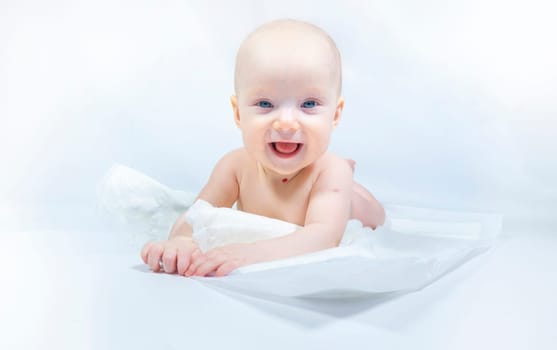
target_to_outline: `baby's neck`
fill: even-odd
[[[297,178],[300,173],[304,171],[305,167],[290,174],[280,174],[273,171],[269,169],[265,168],[259,163],[260,173],[269,183],[275,184],[282,184],[286,185],[296,178]]]

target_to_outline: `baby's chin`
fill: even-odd
[[[261,156],[260,162],[266,169],[276,174],[281,176],[288,177],[292,175],[297,173],[312,163],[311,160],[308,160],[305,150],[302,150],[292,157],[288,157],[284,158],[276,155],[273,151],[268,149],[262,157]]]
[[[258,161],[265,171],[265,172],[276,175],[277,177],[288,178],[292,177],[308,166],[307,162],[298,162],[295,164],[275,164],[268,159],[260,159]]]

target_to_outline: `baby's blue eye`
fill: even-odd
[[[274,106],[268,101],[259,101],[257,104],[258,107],[265,108],[271,108]]]
[[[311,100],[303,102],[302,107],[305,108],[313,108],[317,106],[317,102],[313,100]]]

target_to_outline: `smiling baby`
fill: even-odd
[[[142,259],[155,272],[161,271],[188,276],[224,275],[241,266],[304,254],[337,246],[342,238],[347,221],[353,218],[372,228],[383,224],[385,217],[383,207],[367,190],[353,180],[353,162],[328,152],[331,133],[339,122],[344,105],[344,99],[341,94],[341,63],[339,51],[331,38],[321,29],[311,24],[293,20],[279,20],[262,25],[247,37],[238,50],[235,73],[235,93],[231,98],[234,120],[242,134],[244,147],[227,153],[216,165],[208,181],[197,197],[216,207],[232,207],[236,202],[238,210],[290,222],[303,227],[285,236],[249,243],[236,243],[213,249],[203,253],[192,238],[192,228],[183,214],[176,221],[166,241],[146,243],[141,252]]]

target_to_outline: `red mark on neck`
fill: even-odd
[[[284,183],[285,183],[289,180],[287,178],[283,178],[282,181]]]

